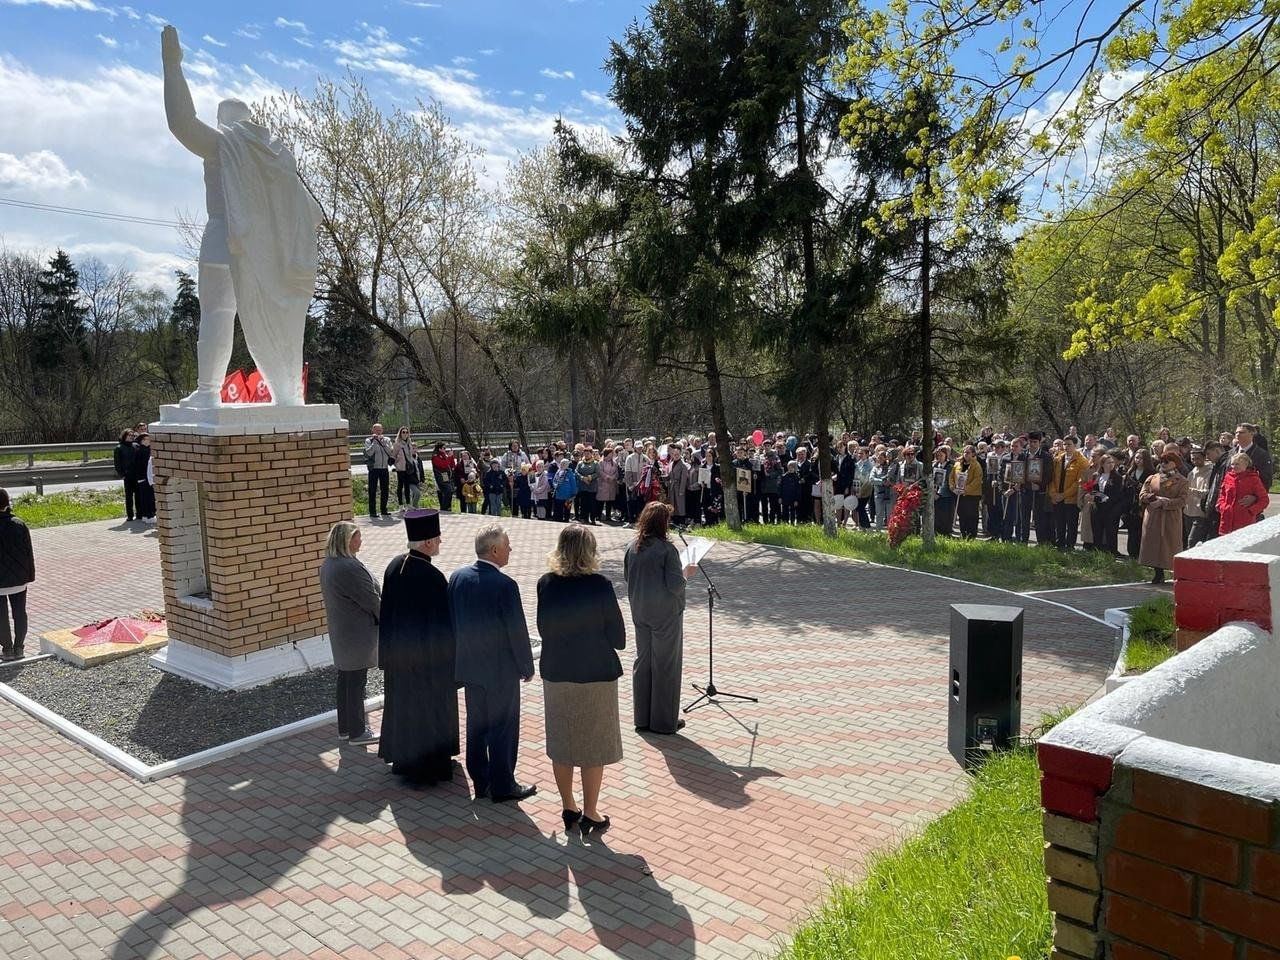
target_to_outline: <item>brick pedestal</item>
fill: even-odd
[[[161,668],[219,689],[242,689],[331,661],[318,574],[328,531],[334,522],[351,518],[351,483],[347,425],[334,405],[287,408],[242,405],[195,413],[168,407],[152,428],[161,557],[170,644],[151,661]]]

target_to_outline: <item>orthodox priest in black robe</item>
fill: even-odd
[[[379,622],[379,666],[383,670],[385,696],[378,756],[392,765],[392,770],[415,786],[432,785],[453,779],[453,758],[459,754],[459,721],[455,672],[456,644],[451,621],[446,577],[432,564],[441,544],[439,514],[436,510],[410,510],[404,514],[409,551],[394,558],[385,570]]]

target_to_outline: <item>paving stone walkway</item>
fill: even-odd
[[[836,875],[856,875],[866,856],[947,807],[964,791],[964,778],[945,749],[949,605],[956,602],[1016,603],[1025,607],[1024,720],[1032,724],[1043,710],[1085,700],[1102,681],[1114,653],[1114,631],[1062,607],[938,578],[768,547],[717,543],[706,564],[725,597],[716,610],[717,684],[757,695],[762,702],[694,712],[682,736],[641,738],[630,730],[630,684],[621,682],[625,760],[607,771],[602,806],[616,823],[604,842],[586,846],[565,837],[544,747],[538,682],[525,687],[519,776],[541,788],[523,807],[471,802],[463,782],[427,793],[403,790],[370,751],[337,745],[331,731],[303,734],[185,775],[144,785],[113,769],[7,703],[0,703],[6,738],[0,768],[0,958],[355,958],[726,958],[770,954]],[[72,626],[161,602],[155,537],[102,523],[35,532],[40,579],[31,596],[33,629]],[[554,524],[511,520],[513,564],[532,624],[534,587],[558,529]],[[694,588],[687,614],[685,680],[705,680],[707,617],[704,597]],[[379,572],[403,541],[399,524],[363,520],[366,563]],[[479,517],[446,517],[442,569],[468,562]],[[618,580],[628,531],[600,527],[606,573]]]

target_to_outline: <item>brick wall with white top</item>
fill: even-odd
[[[1175,562],[1178,621],[1184,652],[1068,718],[1039,743],[1049,904],[1055,915],[1053,956],[1062,960],[1280,960],[1280,698],[1275,693],[1280,673],[1280,647],[1272,630],[1271,611],[1280,583],[1280,521],[1279,517],[1179,556]]]
[[[335,521],[351,518],[351,480],[347,430],[330,430],[222,435],[171,430],[155,435],[153,445],[166,610],[170,637],[232,658],[326,633],[327,628],[317,575],[328,531]]]

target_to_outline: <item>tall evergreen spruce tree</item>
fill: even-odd
[[[636,286],[650,295],[652,308],[644,314],[651,354],[672,350],[691,352],[706,382],[717,441],[717,455],[725,488],[725,515],[731,529],[742,526],[732,491],[734,472],[722,383],[720,349],[726,343],[745,338],[743,308],[753,239],[759,237],[749,190],[759,159],[741,152],[736,129],[757,95],[745,66],[749,27],[743,0],[658,0],[649,8],[647,23],[633,23],[621,42],[614,42],[605,67],[613,77],[612,96],[624,116],[631,144],[641,168],[640,188],[633,197],[631,259]]]
[[[36,321],[31,338],[32,369],[38,381],[33,387],[39,392],[47,388],[56,389],[60,374],[65,375],[85,363],[88,357],[86,322],[87,310],[81,300],[78,272],[67,253],[60,248],[40,275],[38,282],[39,296]]]

